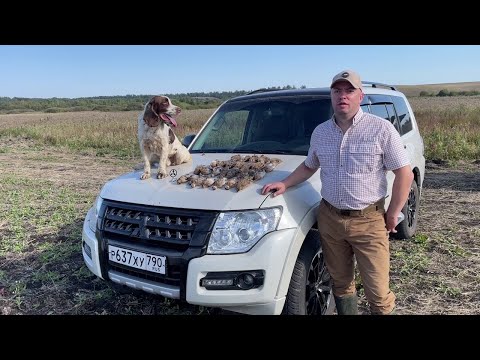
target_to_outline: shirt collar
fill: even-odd
[[[351,125],[355,126],[361,119],[364,113],[361,107],[360,107],[358,111],[354,117],[353,120],[353,124]]]

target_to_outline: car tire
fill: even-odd
[[[415,234],[417,228],[419,204],[420,202],[418,185],[414,179],[411,185],[409,194],[406,202],[402,210],[405,219],[396,226],[397,233],[391,233],[391,236],[396,239],[408,239],[412,238]]]
[[[307,235],[297,258],[289,286],[283,311],[283,315],[321,315],[332,314],[335,308],[333,297],[330,274],[328,272],[325,263],[319,234],[317,230],[311,230]]]

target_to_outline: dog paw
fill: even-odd
[[[165,172],[158,172],[157,177],[158,179],[162,179],[166,177],[167,177],[167,173]]]
[[[150,173],[143,173],[140,178],[142,180],[144,180],[150,178]]]

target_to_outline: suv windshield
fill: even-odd
[[[190,153],[209,152],[262,153],[269,154],[280,154],[307,155],[312,132],[317,125],[329,119],[333,114],[330,98],[326,96],[300,96],[278,96],[229,101],[221,106],[195,140],[190,149]]]

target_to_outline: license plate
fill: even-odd
[[[145,253],[125,249],[114,246],[109,245],[108,248],[109,256],[109,260],[117,263],[122,264],[127,266],[152,272],[162,274],[166,274],[166,257]]]

